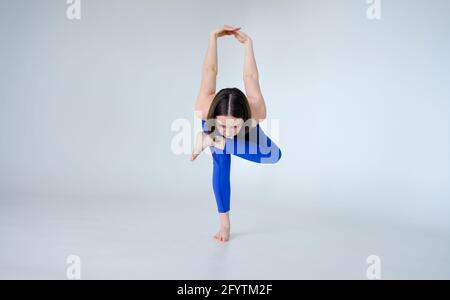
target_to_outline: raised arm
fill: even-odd
[[[227,35],[233,35],[235,31],[239,31],[240,27],[235,27],[226,25],[221,28],[215,30],[210,33],[207,51],[202,66],[202,76],[200,88],[197,98],[195,109],[196,114],[199,118],[206,119],[208,111],[216,92],[216,80],[218,72],[217,45],[217,38]]]
[[[239,41],[245,45],[245,51],[244,66],[243,77],[246,94],[247,98],[249,102],[252,114],[252,118],[259,122],[263,121],[266,117],[266,108],[265,101],[260,88],[259,79],[259,75],[254,54],[253,47],[253,40],[244,33],[240,31],[236,31],[234,34]]]

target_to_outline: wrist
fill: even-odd
[[[209,37],[211,39],[217,39],[217,34],[214,30],[213,32],[210,32]]]
[[[205,148],[213,146],[214,142],[214,141],[210,134],[204,133],[203,134],[203,141],[202,146],[204,150]]]

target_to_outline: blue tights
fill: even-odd
[[[210,147],[213,160],[213,171],[212,182],[218,210],[219,213],[227,213],[230,209],[230,195],[231,191],[230,182],[231,154],[235,155],[244,159],[261,164],[273,164],[279,161],[281,157],[281,151],[277,145],[265,134],[258,124],[258,125],[250,130],[249,137],[245,138],[236,136],[225,140],[225,146],[223,150],[214,147]],[[202,119],[202,128],[206,132],[206,121]]]

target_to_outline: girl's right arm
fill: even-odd
[[[209,41],[207,50],[202,67],[202,76],[200,88],[197,98],[195,109],[196,114],[199,118],[206,119],[209,108],[215,96],[216,90],[216,79],[218,72],[217,45],[217,38],[227,35],[233,35],[235,31],[239,30],[241,28],[226,25],[211,32],[209,36]]]

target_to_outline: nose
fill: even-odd
[[[232,129],[227,129],[225,133],[227,137],[231,137],[234,136],[234,130]]]

